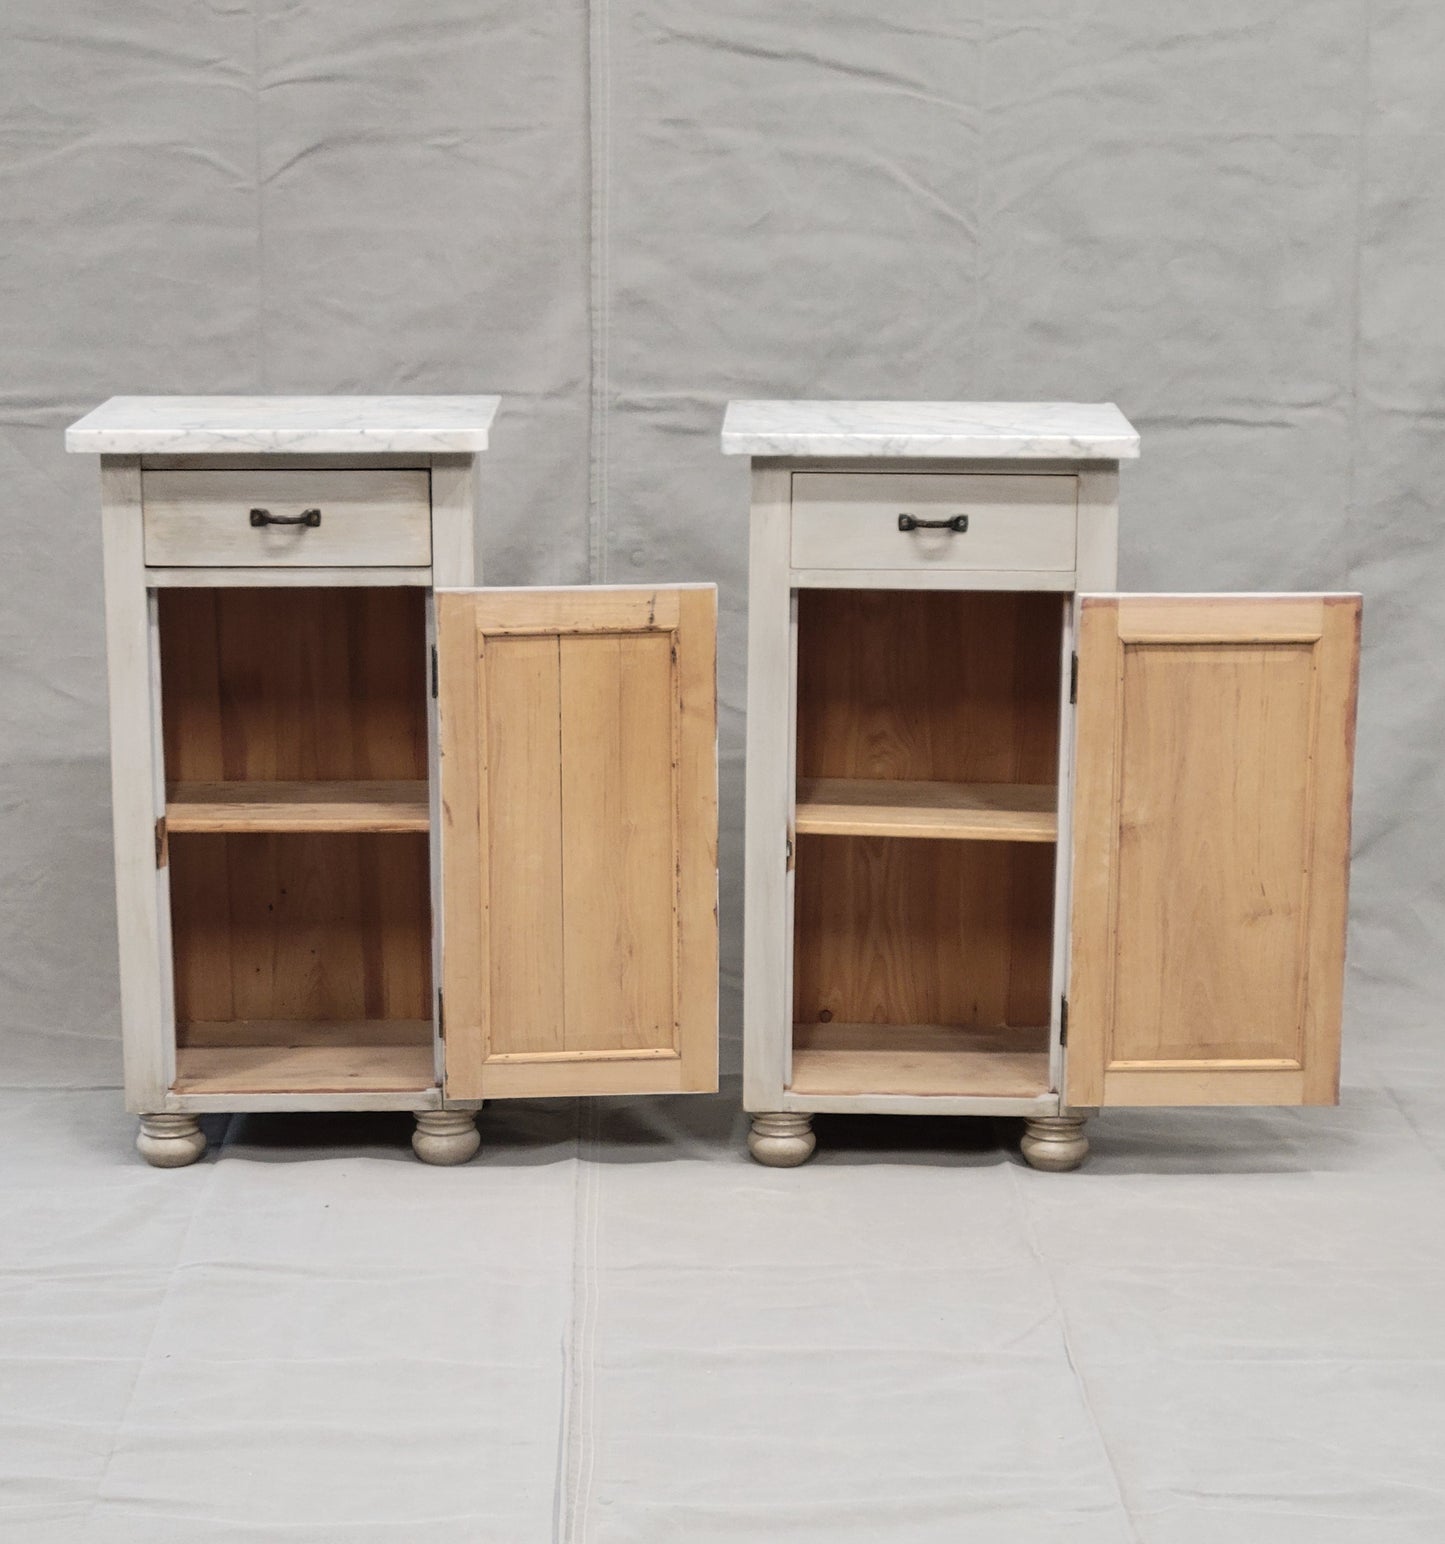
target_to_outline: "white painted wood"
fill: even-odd
[[[497,396],[203,396],[113,397],[66,430],[66,449],[72,452],[112,454],[320,453],[337,454],[384,452],[473,453],[487,450],[490,426],[500,403]]]
[[[267,1092],[263,1093],[166,1094],[163,1107],[166,1112],[183,1113],[336,1112],[370,1110],[394,1110],[413,1111],[442,1108],[440,1088],[416,1090],[387,1090],[351,1093],[336,1091],[321,1091],[302,1093]]]
[[[796,569],[879,569],[911,572],[967,569],[1072,573],[1075,565],[1076,477],[854,472],[850,473],[796,473],[792,479],[791,564]],[[900,531],[900,517],[926,521],[967,518],[967,531],[929,528]]]
[[[467,1162],[478,1151],[480,1140],[473,1112],[466,1110],[445,1110],[433,1112],[418,1111],[412,1142],[413,1149],[418,1159],[427,1164],[449,1166]]]
[[[402,586],[431,588],[433,571],[428,567],[392,568],[370,567],[349,568],[276,566],[269,568],[236,567],[228,568],[185,568],[151,567],[145,571],[145,582],[155,588],[226,588],[259,587],[270,588],[379,587]]]
[[[765,1166],[785,1168],[798,1167],[811,1156],[816,1146],[810,1115],[796,1113],[760,1113],[753,1117],[748,1138],[749,1153],[756,1161]]]
[[[475,556],[475,537],[479,522],[479,462],[474,456],[432,458],[432,526],[433,580],[436,587],[468,588],[481,580]],[[444,889],[438,702],[434,694],[428,704],[430,831],[429,837],[433,947],[433,978],[437,991],[436,1075],[440,1086],[445,1083],[444,1001],[440,994],[446,923]],[[428,643],[433,650],[436,645],[435,594],[428,599],[427,614]],[[469,1106],[445,1100],[447,1108],[480,1108],[480,1103]]]
[[[1055,591],[1065,593],[1075,590],[1075,576],[1072,570],[1043,571],[946,569],[928,570],[809,569],[792,571],[789,579],[795,588],[894,589],[976,591]]]
[[[181,1114],[159,1113],[141,1115],[135,1146],[142,1157],[153,1167],[172,1168],[187,1166],[198,1160],[206,1150],[207,1142],[195,1117]]]
[[[225,453],[208,455],[186,455],[160,454],[140,456],[142,471],[211,470],[318,470],[401,469],[430,470],[434,457],[420,453],[275,454]]]
[[[792,1011],[788,985],[791,944],[788,897],[789,871],[788,854],[793,810],[793,721],[790,662],[793,648],[788,570],[790,478],[786,471],[754,470],[752,481],[749,596],[746,788],[744,975],[744,1106],[751,1112],[780,1111],[791,1043]]]
[[[146,563],[166,567],[369,567],[425,567],[431,563],[430,474],[424,471],[345,470],[305,471],[200,471],[142,472]],[[259,507],[278,520],[296,520],[307,511],[319,511],[319,524],[253,525],[251,512]]]
[[[1020,1149],[1028,1164],[1035,1169],[1050,1172],[1065,1172],[1077,1169],[1081,1166],[1090,1148],[1085,1132],[1085,1118],[1078,1115],[1058,1115],[1028,1118]]]
[[[466,587],[481,582],[475,562],[475,538],[479,522],[479,463],[475,456],[438,456],[433,458],[431,479],[432,563],[434,582],[437,587]]]
[[[1117,583],[1119,473],[1117,465],[1107,465],[1082,473],[1079,479],[1077,554],[1076,558],[1077,590],[1113,590]]]
[[[157,766],[159,703],[155,700],[151,628],[144,568],[139,465],[134,458],[106,457],[100,466],[110,724],[113,821],[126,1108],[135,1114],[163,1111],[174,1047],[173,1001],[169,965],[168,886],[156,860],[156,822],[164,812],[163,770]]]
[[[1073,708],[1071,703],[1072,663],[1075,641],[1074,603],[1064,597],[1060,665],[1060,690],[1057,807],[1058,830],[1055,845],[1055,893],[1053,917],[1052,981],[1049,1058],[1051,1087],[1057,1100],[1062,1090],[1065,1052],[1062,1043],[1062,1001],[1067,989],[1071,845],[1073,797]]]

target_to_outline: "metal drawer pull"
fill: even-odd
[[[968,514],[959,514],[947,519],[920,519],[909,513],[900,513],[898,517],[898,531],[909,532],[919,529],[946,529],[956,533],[967,533],[969,520]]]
[[[320,527],[321,522],[321,512],[319,508],[307,509],[295,516],[277,516],[263,508],[251,508],[250,513],[250,523],[252,527],[277,526],[300,526],[308,528]]]

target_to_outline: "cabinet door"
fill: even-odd
[[[714,1090],[716,1086],[717,1025],[715,587],[607,588],[445,591],[437,595],[445,1092],[454,1099]]]
[[[1337,1103],[1360,604],[1357,595],[1223,596],[1082,596],[1080,600],[1066,1099],[1071,1106]]]

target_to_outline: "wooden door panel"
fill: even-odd
[[[1080,601],[1067,1100],[1071,1105],[1333,1103],[1338,1097],[1339,1045],[1360,602],[1357,596],[1210,597],[1085,596]]]
[[[452,1099],[715,1089],[717,1035],[715,589],[699,585],[666,590],[451,591],[438,593],[446,1092]]]

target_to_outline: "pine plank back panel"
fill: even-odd
[[[1057,781],[1062,603],[1057,596],[1035,593],[809,590],[798,594],[798,777],[1051,785]],[[793,978],[795,1023],[1038,1025],[1050,1022],[1054,848],[1051,843],[952,842],[800,835],[797,840]]]
[[[158,593],[165,760],[168,781],[411,779],[427,778],[427,665],[425,643],[425,592],[418,588],[162,589]]]
[[[452,1099],[714,1089],[717,1028],[715,590],[700,586],[665,590],[457,591],[438,595],[447,1094]]]
[[[1337,1096],[1360,605],[1358,596],[1083,597],[1080,612],[1068,1097],[1071,1105],[1333,1103]]]
[[[176,1012],[178,1022],[250,1020],[430,1020],[432,1013],[429,861],[426,834],[177,834],[169,841]]]

